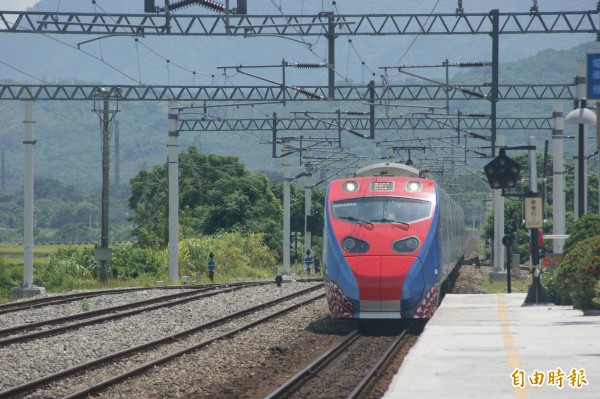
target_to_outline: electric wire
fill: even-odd
[[[45,84],[49,84],[49,83],[30,74],[5,62],[1,60],[0,59],[0,63],[14,70],[31,78]]]
[[[416,34],[414,38],[408,47],[400,57],[396,63],[398,65],[399,65],[401,61],[406,55],[419,38],[421,36]],[[435,4],[430,12],[428,17],[425,21],[425,25],[426,24],[432,16],[439,3],[440,0],[437,0]]]

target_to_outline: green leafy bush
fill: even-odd
[[[160,278],[166,274],[167,263],[167,256],[165,251],[161,250],[146,249],[134,246],[130,244],[122,244],[113,246],[113,259],[110,263],[111,277],[119,279],[124,279],[137,278],[142,275],[151,275],[155,277]]]
[[[6,262],[0,256],[0,303],[6,302],[10,299],[11,295],[11,289],[14,287],[18,287],[22,285],[23,279],[23,267],[18,265],[10,265]]]
[[[265,235],[258,233],[244,233],[240,227],[233,231],[219,232],[210,236],[204,236],[182,240],[179,245],[179,264],[180,276],[187,275],[194,279],[196,272],[200,272],[202,280],[207,281],[208,277],[207,264],[210,252],[214,253],[217,266],[215,278],[221,282],[237,278],[243,279],[260,278],[273,275],[276,258],[274,253],[265,243]],[[34,274],[34,284],[45,287],[49,292],[55,292],[98,287],[100,276],[100,262],[94,258],[94,248],[69,246],[65,248],[59,248],[55,254],[51,255],[47,263],[36,267]],[[155,280],[168,280],[168,251],[164,249],[141,248],[130,244],[113,244],[113,259],[109,264],[110,284],[153,285]],[[2,267],[0,274],[0,282],[11,287],[18,286],[19,270],[15,267],[9,274],[6,267]]]
[[[275,254],[265,243],[265,235],[260,233],[245,233],[239,227],[233,231],[219,232],[213,235],[187,239],[181,241],[179,246],[180,274],[194,276],[196,272],[200,272],[203,277],[208,275],[207,264],[210,252],[214,253],[214,260],[217,265],[215,276],[233,278],[257,278],[272,274],[276,263]]]
[[[566,255],[574,246],[589,237],[600,234],[600,215],[592,213],[587,213],[577,220],[573,226],[568,230],[569,238],[565,242],[564,248],[563,250]]]
[[[91,281],[98,277],[100,265],[94,258],[93,248],[87,247],[69,247],[65,248],[59,248],[57,252],[51,256],[47,263],[36,268],[34,272],[34,285],[42,286],[51,291],[59,289],[68,290],[82,288],[83,281]]]
[[[600,309],[600,304],[598,300],[598,282],[600,279],[600,235],[595,235],[576,244],[563,258],[556,274],[554,283],[555,287],[552,295],[556,296],[559,304],[573,304],[574,308],[583,310],[594,309]]]

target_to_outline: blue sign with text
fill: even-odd
[[[600,52],[596,53],[587,53],[587,100],[600,100]]]

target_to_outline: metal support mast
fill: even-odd
[[[565,235],[565,181],[563,160],[564,156],[564,131],[563,104],[560,102],[555,102],[553,115],[554,119],[553,140],[553,188],[552,192],[553,214],[553,235]],[[553,241],[553,254],[563,254],[564,238],[555,238]]]
[[[177,284],[179,281],[178,254],[179,234],[179,219],[178,215],[179,207],[179,193],[178,156],[179,150],[178,137],[179,133],[177,129],[178,123],[178,115],[179,111],[174,101],[170,101],[168,108],[168,188],[169,208],[168,212],[169,216],[168,227],[169,232],[168,251],[168,275],[170,284]]]

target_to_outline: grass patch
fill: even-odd
[[[34,256],[49,256],[49,255],[57,252],[59,248],[72,247],[76,248],[80,248],[93,247],[93,244],[40,244],[38,245],[34,245],[33,252]],[[18,244],[0,244],[0,255],[8,257],[19,256],[22,258],[24,250],[23,246]]]
[[[10,265],[17,265],[24,266],[24,261],[22,257],[21,258],[7,257],[3,257],[3,260],[5,264]],[[47,256],[45,257],[34,257],[33,261],[33,265],[35,266],[39,266],[45,263],[46,262],[48,257]]]
[[[511,293],[527,293],[531,282],[531,277],[511,277]],[[486,292],[490,294],[497,293],[507,293],[507,281],[493,280],[487,278],[484,280],[485,284]]]

